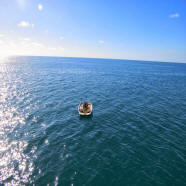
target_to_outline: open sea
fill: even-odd
[[[180,63],[168,63],[139,61],[104,59],[77,58],[37,57],[13,57],[6,61],[1,61],[0,66],[0,185],[38,185],[87,186],[181,186],[186,185],[186,64]],[[82,101],[92,101],[94,111],[92,117],[85,118],[79,117],[77,110],[78,104]]]

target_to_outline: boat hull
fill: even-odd
[[[88,116],[92,114],[92,112],[88,113],[85,113],[79,112],[79,115],[84,116]]]

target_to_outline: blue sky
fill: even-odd
[[[88,57],[116,58],[125,59],[152,60],[159,61],[186,62],[186,0],[108,0],[100,0],[20,0],[0,0],[0,56],[15,55],[28,55],[51,56]]]

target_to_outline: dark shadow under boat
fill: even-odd
[[[92,120],[93,116],[93,113],[90,114],[92,115],[79,115],[79,119],[82,120]]]

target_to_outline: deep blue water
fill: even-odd
[[[68,58],[40,57],[15,57],[0,63],[0,184],[25,185],[53,185],[74,186],[91,185],[99,186],[120,185],[133,186],[160,185],[164,186],[178,185],[183,186],[186,182],[186,74],[186,64],[171,63],[102,59]],[[88,118],[79,118],[77,110],[78,104],[83,100],[92,102],[94,109],[93,117]]]

